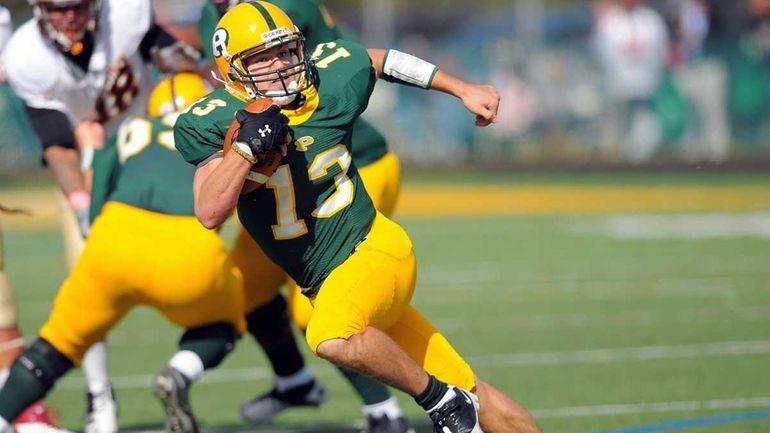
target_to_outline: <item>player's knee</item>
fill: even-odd
[[[20,367],[22,371],[27,373],[45,389],[51,389],[56,381],[74,366],[73,362],[48,342],[42,338],[37,340],[19,356],[14,363]]]
[[[232,351],[239,336],[234,326],[229,323],[214,323],[194,328],[190,328],[183,334],[179,344],[180,350],[188,350],[197,354],[203,362],[204,368],[208,369],[216,366]]]

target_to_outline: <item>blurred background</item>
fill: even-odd
[[[770,127],[770,0],[574,0],[464,1],[332,0],[325,3],[348,36],[370,46],[394,46],[433,61],[444,69],[473,81],[493,83],[503,96],[498,123],[494,128],[475,129],[461,104],[448,104],[445,96],[396,86],[379,86],[366,115],[384,130],[392,145],[405,163],[414,166],[465,166],[472,165],[509,167],[684,166],[698,164],[733,166],[766,166],[770,159],[770,143],[766,140]],[[37,166],[37,146],[26,125],[21,107],[5,85],[0,87],[0,170],[4,175]],[[196,22],[199,0],[156,2],[160,20],[179,26]],[[23,0],[6,0],[17,26],[31,15]]]
[[[395,216],[411,235],[421,263],[415,302],[468,358],[476,372],[531,409],[546,431],[568,433],[652,433],[679,430],[689,433],[765,433],[770,431],[770,135],[770,0],[420,0],[329,0],[324,2],[347,35],[369,46],[395,47],[432,61],[469,81],[494,83],[502,96],[497,125],[479,129],[459,102],[441,94],[391,85],[378,85],[365,116],[379,126],[405,166],[403,190]],[[19,299],[22,329],[30,338],[47,317],[54,292],[67,273],[54,203],[54,181],[40,165],[40,148],[28,126],[23,107],[6,85],[0,85],[0,203],[32,210],[32,216],[1,216],[8,274]],[[110,335],[110,373],[121,403],[120,428],[131,431],[158,431],[163,416],[147,390],[152,373],[173,351],[178,331],[149,309],[138,309]],[[271,376],[254,344],[244,344],[196,390],[193,399],[205,430],[223,433],[248,432],[237,415],[237,406],[271,384]],[[314,358],[311,365],[330,391],[330,403],[320,411],[299,411],[280,416],[275,425],[255,429],[264,432],[358,433],[362,423],[357,401],[328,365]],[[48,400],[61,410],[62,425],[81,432],[84,407],[82,376],[76,372],[60,383]],[[200,0],[155,2],[158,20],[194,44]],[[431,431],[424,415],[404,394],[398,397],[420,433]],[[25,0],[1,0],[11,9],[16,27],[31,16]],[[235,225],[231,222],[223,234],[231,240]]]

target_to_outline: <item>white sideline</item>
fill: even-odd
[[[643,361],[673,359],[770,354],[770,340],[759,340],[757,341],[733,341],[703,344],[631,347],[627,348],[610,348],[555,352],[497,354],[471,357],[466,358],[473,365],[482,366],[517,366],[526,367],[602,363],[609,363],[621,361]],[[234,369],[218,369],[207,373],[203,380],[204,383],[232,383],[247,380],[268,379],[272,378],[271,369],[263,367]],[[148,388],[153,374],[139,375],[112,376],[111,380],[114,388]],[[56,387],[63,389],[83,389],[83,377],[65,377]],[[325,365],[316,365],[313,370],[320,376],[334,375],[333,369]]]

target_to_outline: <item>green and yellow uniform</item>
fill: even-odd
[[[360,171],[360,176],[377,210],[390,217],[394,211],[400,190],[401,177],[400,166],[397,156],[389,151],[385,138],[377,129],[364,119],[358,119],[354,125],[350,148],[353,160]],[[247,313],[275,298],[286,279],[285,274],[265,255],[246,231],[241,230],[236,240],[232,253],[232,259],[238,268],[251,270],[243,273]],[[333,41],[341,37],[341,33],[324,6],[315,0],[276,0],[271,2],[282,9],[299,29],[306,39],[304,45],[312,53],[316,46],[324,42]],[[205,1],[202,9],[199,30],[205,59],[213,59],[211,39],[220,16],[216,8],[210,1]],[[289,304],[292,317],[301,329],[306,329],[312,310],[307,298],[299,295],[298,286],[291,284],[289,290]]]
[[[313,299],[315,310],[307,329],[307,340],[313,351],[325,340],[350,337],[370,325],[386,331],[422,366],[442,380],[467,389],[474,387],[472,370],[440,334],[409,304],[414,290],[416,267],[411,241],[400,227],[376,211],[365,189],[350,153],[353,125],[366,106],[376,79],[368,54],[360,45],[339,39],[318,46],[313,53],[316,71],[315,84],[303,92],[305,100],[300,109],[283,111],[289,118],[294,140],[275,172],[263,186],[240,197],[237,208],[240,220],[265,253],[304,289],[304,294]],[[219,89],[196,104],[179,118],[174,130],[178,150],[189,163],[199,165],[221,156],[223,138],[236,112],[247,104]]]
[[[172,128],[176,115],[160,118],[132,118],[125,121],[116,135],[95,157],[92,214],[95,219],[83,252],[57,294],[52,312],[39,334],[77,365],[90,344],[103,340],[111,328],[134,306],[147,305],[157,309],[175,324],[189,329],[216,323],[230,323],[240,333],[244,331],[242,282],[227,253],[224,242],[217,234],[202,227],[194,215],[192,189],[194,170],[180,158],[174,147]]]
[[[284,269],[310,296],[314,295],[324,278],[337,266],[344,261],[369,230],[375,211],[364,189],[349,150],[353,122],[367,105],[375,78],[369,57],[363,47],[343,40],[339,40],[319,46],[318,79],[324,86],[312,87],[304,93],[305,103],[296,111],[283,111],[289,118],[295,142],[277,170],[265,186],[241,197],[237,208],[241,222],[270,258]],[[221,88],[196,104],[179,118],[175,130],[176,146],[188,162],[198,165],[221,152],[223,138],[237,110],[246,107],[244,103]],[[341,236],[337,227],[353,228]],[[332,59],[327,65],[323,59]]]

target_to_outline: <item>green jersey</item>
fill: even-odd
[[[289,117],[294,141],[275,172],[264,186],[240,197],[237,207],[241,222],[267,255],[312,296],[329,273],[346,259],[367,233],[375,215],[375,209],[364,188],[349,151],[354,123],[366,107],[376,79],[369,56],[362,46],[343,40],[337,40],[319,46],[314,54],[316,74],[315,85],[304,92],[305,102],[299,109],[282,111]],[[174,129],[177,149],[188,162],[198,166],[221,155],[224,138],[237,110],[247,105],[221,89],[198,102],[179,118]]]
[[[195,170],[180,157],[174,146],[173,126],[178,114],[172,114],[164,117],[150,118],[133,117],[124,121],[117,132],[103,148],[94,154],[93,171],[92,200],[90,215],[92,220],[97,217],[106,201],[116,201],[150,211],[172,215],[194,216],[192,187]]]
[[[341,34],[323,5],[315,0],[270,0],[270,2],[281,8],[291,19],[306,39],[303,45],[310,54],[318,44],[335,40],[341,38]],[[353,135],[352,156],[358,167],[363,167],[374,162],[384,156],[388,152],[387,143],[384,136],[369,123],[361,119],[356,122]],[[212,42],[213,34],[220,17],[219,13],[211,1],[206,0],[202,9],[199,24],[199,33],[201,40],[204,58],[213,60]]]

